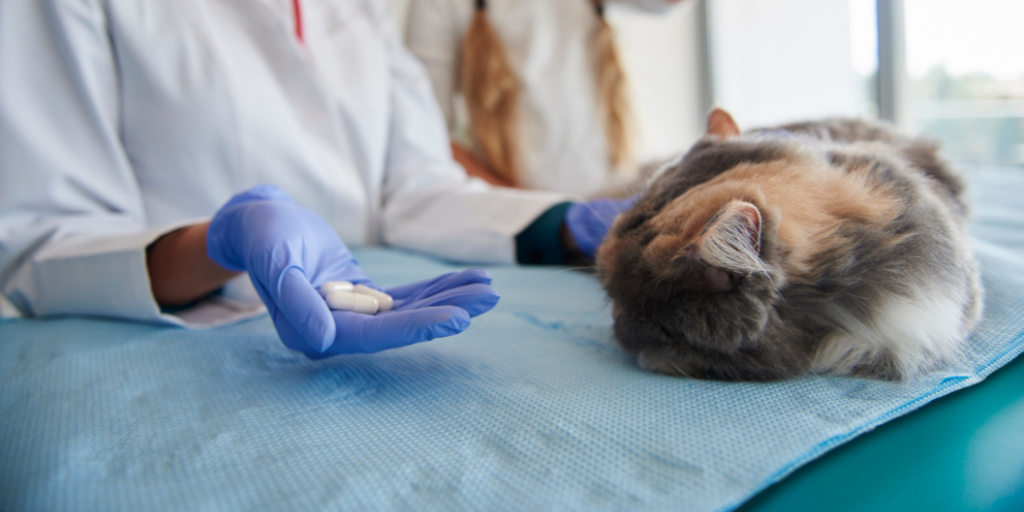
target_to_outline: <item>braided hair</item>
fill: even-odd
[[[521,82],[512,69],[502,43],[488,18],[486,0],[476,0],[475,13],[462,42],[460,60],[460,85],[469,112],[472,134],[487,164],[501,177],[514,184],[520,184],[517,158],[519,111]],[[628,85],[615,44],[614,32],[604,17],[604,1],[594,1],[595,9],[599,22],[591,40],[592,56],[598,95],[598,106],[602,112],[608,149],[608,159],[613,168],[622,168],[631,161],[633,150],[633,132],[632,113],[628,95]]]

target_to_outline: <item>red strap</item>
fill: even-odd
[[[296,34],[300,42],[304,42],[303,30],[302,17],[302,12],[301,7],[300,0],[293,0],[293,4],[295,23],[295,28]]]

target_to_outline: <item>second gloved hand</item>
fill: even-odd
[[[377,288],[364,274],[346,246],[326,222],[311,211],[296,204],[285,192],[274,186],[260,185],[233,197],[211,220],[207,237],[207,253],[213,261],[230,270],[247,272],[265,305],[284,344],[313,358],[341,353],[374,352],[456,334],[468,328],[470,317],[485,312],[495,305],[499,296],[488,286],[490,278],[481,270],[436,278],[437,286],[421,283],[391,290],[396,303],[393,311],[373,316],[330,310],[318,292],[319,286],[328,281],[347,281]]]
[[[602,199],[573,204],[566,213],[565,223],[573,237],[578,248],[588,259],[593,259],[603,239],[617,216],[630,208],[637,202],[639,194],[625,199]]]

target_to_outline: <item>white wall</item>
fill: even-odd
[[[712,0],[709,5],[711,50],[715,102],[730,111],[743,129],[790,121],[837,115],[857,116],[862,114],[862,93],[852,63],[850,11],[847,0]]]
[[[698,9],[693,8],[692,2],[659,17],[621,10],[615,12],[609,19],[616,30],[620,52],[630,80],[640,140],[639,160],[663,158],[685,150],[703,134],[705,113],[702,96],[701,57],[702,47],[699,40]]]

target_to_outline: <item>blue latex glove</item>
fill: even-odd
[[[435,338],[458,334],[469,326],[471,318],[488,311],[496,305],[500,297],[489,285],[492,279],[483,269],[469,269],[461,272],[446,274],[433,279],[383,290],[394,299],[393,310],[370,315],[339,311],[331,311],[339,330],[335,343],[322,353],[304,352],[314,359],[340,354],[377,352]]]
[[[590,258],[594,258],[598,248],[617,216],[632,207],[639,198],[638,194],[625,199],[602,199],[573,204],[566,213],[565,223],[582,253]]]
[[[473,269],[387,291],[396,299],[393,311],[372,315],[330,310],[317,290],[324,283],[330,281],[348,281],[377,288],[362,271],[348,249],[329,225],[311,211],[296,204],[285,192],[271,185],[260,185],[235,196],[217,212],[210,224],[207,237],[207,251],[210,258],[226,269],[247,272],[265,305],[284,344],[313,358],[343,353],[374,352],[457,334],[469,326],[470,318],[490,310],[500,298],[489,285],[491,279],[483,270]]]

